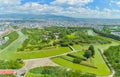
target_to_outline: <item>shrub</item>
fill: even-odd
[[[21,68],[24,64],[22,60],[21,59],[17,59],[17,60],[12,61],[14,60],[7,61],[3,60],[0,60],[0,69],[17,69]]]
[[[73,63],[77,63],[77,64],[81,63],[82,59],[80,58],[74,58]]]
[[[38,76],[38,74],[43,76],[41,77],[97,77],[93,74],[84,73],[86,74],[84,74],[79,71],[72,70],[68,70],[64,68],[58,67],[47,66],[45,67],[38,67],[30,70],[29,72],[33,74],[37,74]],[[29,75],[25,76],[28,77],[29,77]],[[34,75],[34,77],[35,77],[35,76]],[[36,75],[36,77],[37,77],[37,76]]]
[[[66,55],[74,58],[76,58],[78,57],[71,54],[68,54]]]

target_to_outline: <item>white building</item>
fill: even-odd
[[[6,43],[9,39],[9,37],[3,37],[5,38],[1,38],[0,41],[0,45],[2,45]]]

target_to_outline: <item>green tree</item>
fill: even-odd
[[[94,57],[95,53],[94,46],[92,45],[90,45],[88,49],[89,50],[92,52],[92,57]]]
[[[110,30],[108,26],[104,26],[103,29],[104,32],[106,33],[110,33]]]
[[[89,50],[87,50],[84,55],[84,57],[88,58],[87,59],[91,57],[92,56],[92,52]]]

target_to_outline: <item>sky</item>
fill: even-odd
[[[120,0],[0,0],[0,14],[12,14],[16,13],[21,14],[47,14],[60,15],[72,17],[83,18],[120,18]]]

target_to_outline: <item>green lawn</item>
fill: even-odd
[[[21,46],[21,45],[24,41],[26,38],[26,36],[19,31],[18,32],[19,36],[20,34],[19,38],[12,43],[4,49],[1,51],[0,52],[0,59],[8,60],[12,60],[18,58],[26,59],[41,58],[45,57],[52,56],[65,53],[66,52],[67,52],[71,51],[69,47],[61,47],[43,50],[37,51],[28,52],[30,51],[24,52],[25,51],[21,52],[16,52],[17,48]],[[102,76],[107,75],[111,74],[110,73],[110,71],[103,59],[99,51],[98,52],[98,48],[106,49],[110,46],[112,45],[116,45],[120,44],[120,42],[118,42],[118,41],[103,37],[101,37],[110,41],[111,41],[111,44],[103,44],[105,45],[98,44],[94,44],[95,49],[96,53],[95,51],[95,57],[94,62],[96,67],[97,65],[97,69],[95,68],[88,67],[83,65],[73,63],[70,61],[63,59],[65,58],[69,58],[67,59],[72,60],[72,58],[64,56],[63,58],[60,57],[56,58],[51,59],[58,64],[65,67],[71,68],[77,70],[81,70],[79,71],[91,73]],[[73,48],[75,48],[77,50],[81,51],[87,49],[90,46],[87,44],[82,44],[80,45],[74,45]],[[82,53],[82,51],[81,54],[76,54],[76,53],[73,55],[81,56]],[[74,35],[73,34],[67,37],[72,37],[73,39]],[[30,76],[32,77],[32,75]]]
[[[0,52],[0,59],[4,59],[8,60],[13,58],[14,60],[14,53],[19,46],[23,43],[26,37],[19,31],[18,32],[19,36],[20,35],[18,39],[11,43],[11,44],[1,51]]]
[[[94,54],[96,54],[94,59],[94,63],[96,67],[97,65],[97,68],[93,68],[78,64],[76,64],[72,62],[59,57],[57,58],[53,58],[52,60],[56,63],[63,66],[74,69],[75,70],[79,70],[83,72],[93,73],[94,74],[102,76],[109,75],[110,73],[110,71],[103,59],[99,51],[96,49],[96,53]]]
[[[17,33],[21,36],[16,40],[3,50],[2,50],[0,55],[0,59],[13,60],[17,58],[28,59],[37,58],[41,58],[45,57],[52,56],[60,54],[71,51],[69,48],[70,47],[61,47],[55,48],[44,50],[37,51],[33,52],[35,51],[29,53],[29,51],[25,52],[22,52],[18,53],[20,52],[17,53],[16,51],[19,46],[21,46],[21,45],[24,41],[26,38],[21,32],[19,32]]]
[[[71,51],[69,47],[60,47],[58,48],[50,49],[37,51],[35,52],[25,53],[27,52],[23,53],[25,52],[17,53],[15,53],[14,56],[15,58],[20,57],[18,58],[26,59],[39,58],[47,57],[56,55],[66,53],[64,52],[68,52]]]
[[[82,44],[80,45],[75,45],[72,47],[76,50],[80,50],[80,51],[89,47],[88,46],[87,44]]]
[[[88,31],[88,35],[92,36],[96,36],[97,35],[94,31],[93,33],[93,30],[89,29]]]
[[[75,34],[73,33],[69,34],[71,35],[67,35],[68,38],[75,38]]]
[[[26,76],[27,77],[42,77],[42,75],[40,74],[36,74],[29,72],[28,72]]]
[[[15,40],[19,37],[19,36],[16,31],[14,31],[5,36],[3,37],[8,37],[9,39],[7,42],[0,46],[0,49],[3,49],[8,46]]]
[[[95,51],[94,65],[97,66],[97,70],[96,68],[87,67],[83,65],[72,63],[71,61],[67,60],[66,60],[63,58],[57,57],[59,58],[53,58],[52,60],[56,63],[62,66],[70,68],[77,70],[79,70],[83,72],[93,73],[101,76],[109,75],[111,72],[110,70],[104,61],[99,51],[98,52],[98,48],[107,49],[109,46],[114,45],[119,45],[120,43],[119,41],[118,43],[118,41],[107,38],[104,38],[111,41],[113,43],[109,44],[100,45],[102,44],[96,44],[94,45],[95,49],[96,53]],[[84,44],[82,45],[74,45],[73,48],[75,48],[77,50],[81,51],[87,49],[89,45]],[[77,56],[79,55],[82,56],[80,54],[74,53],[73,54]],[[82,51],[81,54],[83,54]]]
[[[67,60],[72,62],[74,59],[74,58],[67,56],[61,56],[60,58]]]
[[[110,46],[119,45],[120,43],[120,42],[115,40],[103,37],[103,38],[108,40],[111,41],[111,44],[103,44],[105,45],[98,44],[94,44],[95,49],[95,51],[96,49],[94,62],[95,66],[99,67],[97,69],[89,67],[83,66],[85,65],[75,64],[73,63],[64,59],[59,57],[57,58],[53,58],[52,60],[56,63],[62,66],[70,68],[77,70],[79,70],[83,72],[93,73],[101,76],[109,75],[111,73],[108,67],[104,61],[99,51],[98,52],[98,48],[106,49]],[[77,50],[81,51],[88,48],[89,45],[84,44],[82,45],[74,45],[73,48],[75,48]],[[76,54],[74,55],[78,55],[80,54]]]
[[[93,73],[101,76],[109,75],[110,73],[110,71],[103,59],[99,51],[98,52],[98,48],[106,49],[110,46],[112,46],[119,45],[120,43],[120,42],[109,38],[103,37],[101,37],[110,41],[111,41],[111,44],[103,44],[105,45],[98,44],[94,44],[95,49],[95,51],[96,49],[94,62],[95,66],[99,67],[97,69],[89,67],[84,66],[79,64],[75,64],[71,62],[59,57],[57,58],[53,58],[52,60],[58,64],[63,66],[77,70],[79,70],[83,72]],[[87,49],[89,45],[83,44],[81,45],[74,45],[73,48],[75,48],[77,50],[81,51]],[[78,55],[80,54],[75,54]]]
[[[81,52],[70,53],[73,55],[81,58],[85,57],[82,55],[84,55],[84,51],[79,51]]]

